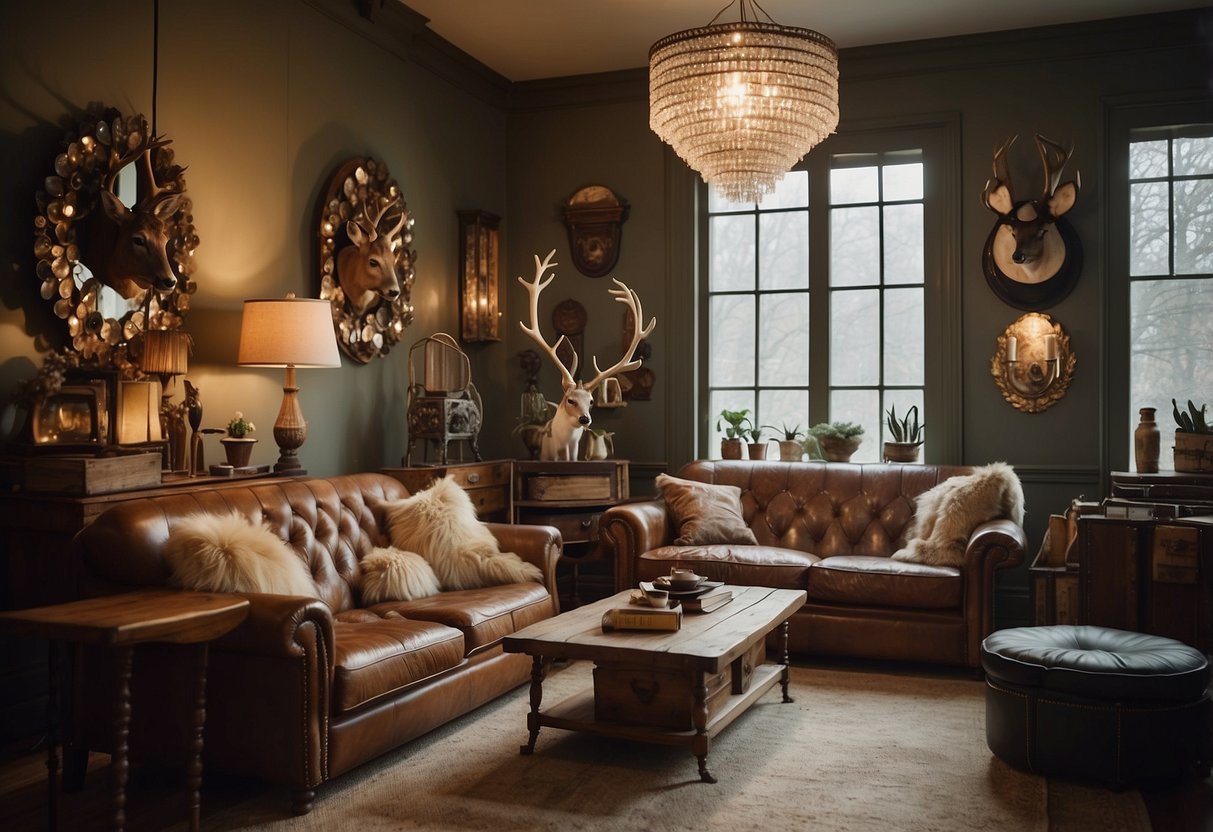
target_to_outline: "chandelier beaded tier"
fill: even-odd
[[[649,52],[650,128],[727,200],[757,203],[806,153],[836,129],[838,122],[838,67],[836,46],[829,38],[813,30],[746,19],[748,6],[759,7],[750,0],[740,0],[741,21],[716,24],[719,14],[708,25],[674,33],[654,43]]]

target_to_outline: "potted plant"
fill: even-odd
[[[763,440],[764,426],[753,427],[750,433],[749,441],[747,445],[749,459],[754,460],[762,460],[766,458],[768,447],[768,442]]]
[[[864,429],[861,425],[850,422],[834,422],[830,423],[820,423],[810,428],[810,433],[816,441],[826,461],[847,462],[862,442]]]
[[[248,467],[253,447],[258,440],[247,435],[255,430],[255,425],[244,417],[241,411],[236,411],[226,428],[226,435],[220,440],[225,452],[227,463],[235,468]]]
[[[1174,469],[1178,472],[1213,472],[1213,429],[1209,425],[1206,418],[1207,404],[1203,404],[1198,410],[1190,399],[1187,403],[1187,412],[1181,411],[1173,398],[1173,416],[1177,425],[1174,437]]]
[[[723,428],[725,435],[721,441],[721,455],[723,459],[742,459],[742,446],[752,430],[753,425],[749,417],[749,409],[735,410],[722,409],[716,421],[716,430],[721,432],[723,424],[728,426]]]
[[[784,421],[779,429],[769,426],[763,426],[777,433],[782,433],[784,438],[778,441],[781,461],[799,461],[806,451],[801,441],[806,435],[798,423],[795,427],[789,427]]]
[[[925,426],[919,423],[917,405],[911,406],[902,419],[898,419],[894,404],[886,413],[886,424],[891,440],[883,443],[883,457],[886,462],[917,462],[920,448],[924,441],[922,435]]]

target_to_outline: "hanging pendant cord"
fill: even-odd
[[[159,13],[160,5],[159,0],[154,0],[153,7],[153,65],[151,115],[151,136],[157,136],[157,104],[158,82],[158,57],[159,23]]]

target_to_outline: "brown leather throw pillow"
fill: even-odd
[[[757,540],[743,518],[740,499],[741,489],[735,486],[709,484],[660,474],[656,479],[656,483],[678,527],[678,536],[673,542],[677,545],[743,544],[756,545]]]

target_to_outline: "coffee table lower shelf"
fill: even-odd
[[[595,718],[595,694],[593,688],[588,688],[545,710],[538,710],[537,698],[541,699],[542,669],[536,668],[541,678],[532,682],[532,710],[528,715],[529,742],[519,748],[522,754],[533,753],[540,727],[550,727],[621,739],[676,746],[689,746],[698,760],[701,780],[711,783],[717,782],[706,766],[706,759],[712,740],[773,687],[785,679],[786,666],[781,664],[763,664],[755,667],[748,689],[741,693],[728,695],[715,713],[707,721],[702,731],[694,728],[679,730],[619,721],[606,721]]]

